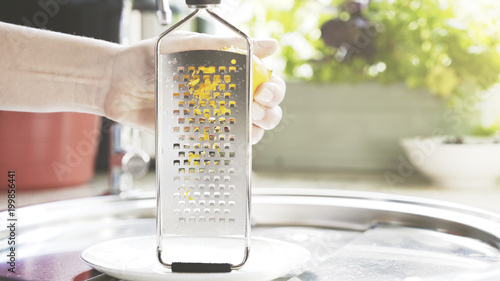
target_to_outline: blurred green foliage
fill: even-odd
[[[320,29],[323,23],[334,18],[349,20],[349,14],[339,9],[344,0],[283,0],[277,1],[257,0],[257,9],[251,26],[264,28],[269,35],[280,40],[282,47],[281,55],[286,62],[285,74],[292,77],[319,82],[344,83],[356,83],[368,81],[376,81],[384,83],[403,81],[410,88],[425,88],[438,96],[463,98],[498,83],[500,71],[500,8],[495,1],[447,0],[371,0],[363,12],[363,16],[370,20],[375,32],[367,34],[365,39],[372,40],[376,50],[375,56],[369,61],[361,56],[355,56],[348,62],[342,62],[335,57],[339,55],[339,50],[326,45],[322,42]]]

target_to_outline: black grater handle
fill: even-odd
[[[186,0],[186,4],[189,6],[198,6],[217,5],[221,4],[221,0]]]

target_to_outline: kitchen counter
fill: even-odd
[[[286,172],[255,172],[252,178],[253,182],[253,188],[312,188],[357,191],[377,192],[434,199],[467,205],[486,210],[500,213],[500,186],[493,188],[459,189],[444,188],[432,185],[424,179],[415,176],[400,185],[393,186],[387,183],[382,173],[312,173],[298,172],[294,173]],[[107,193],[107,174],[103,173],[97,175],[92,181],[87,184],[72,187],[35,191],[27,191],[17,190],[16,202],[18,207],[47,202],[103,195]],[[155,173],[150,173],[137,182],[137,187],[150,196],[154,196]],[[5,209],[7,205],[7,196],[1,196],[0,209]]]

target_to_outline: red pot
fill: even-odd
[[[8,171],[15,171],[16,188],[25,189],[39,189],[60,187],[76,185],[86,183],[94,177],[94,166],[100,138],[101,118],[95,115],[65,112],[59,113],[35,113],[0,111],[0,188],[7,188],[8,178]]]

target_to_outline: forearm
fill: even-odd
[[[114,55],[120,50],[119,45],[103,41],[41,30],[36,30],[0,22],[0,110],[29,111],[38,112],[73,111],[103,115],[103,107],[105,96],[109,88],[111,74]]]

